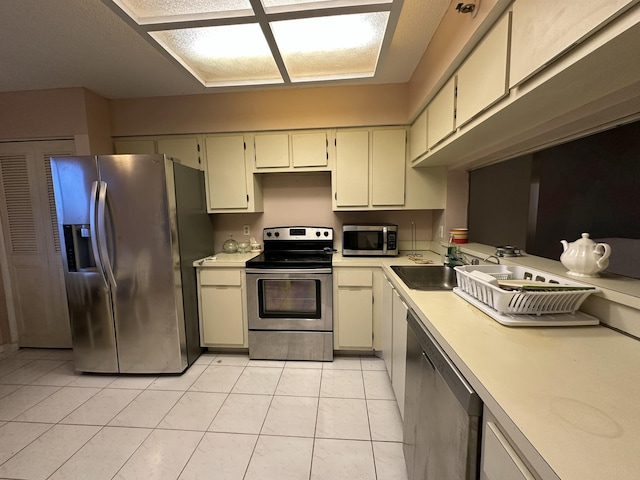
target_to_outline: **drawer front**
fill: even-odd
[[[200,269],[200,281],[201,285],[232,286],[241,286],[242,282],[242,270],[238,269],[222,269],[213,268],[209,269]]]
[[[373,283],[373,273],[371,270],[353,269],[346,269],[337,271],[338,285],[340,287],[372,287]]]

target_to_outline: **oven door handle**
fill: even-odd
[[[269,274],[276,274],[280,275],[285,274],[332,274],[332,268],[300,269],[289,269],[285,268],[281,269],[256,269],[246,268],[246,274],[260,274],[264,275]]]

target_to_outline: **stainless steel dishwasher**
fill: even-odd
[[[479,468],[479,434],[481,423],[482,403],[479,397],[429,332],[424,327],[413,311],[409,310],[407,314],[407,339],[404,431],[403,446],[409,480],[474,480],[478,478]]]

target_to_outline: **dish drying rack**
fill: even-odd
[[[563,326],[596,325],[600,323],[596,317],[577,311],[587,296],[600,291],[594,287],[521,266],[490,265],[476,266],[455,266],[458,287],[454,288],[454,293],[466,300],[503,325],[514,326]],[[501,280],[521,280],[525,283],[532,282],[547,288],[539,290],[529,291],[525,289],[519,290],[505,290],[496,284]],[[493,278],[489,282],[483,278]]]

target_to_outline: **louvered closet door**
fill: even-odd
[[[73,141],[45,141],[39,142],[0,143],[0,215],[11,284],[11,291],[17,326],[18,344],[22,347],[71,347],[71,338],[62,264],[49,157],[55,155],[69,155],[74,153]]]

